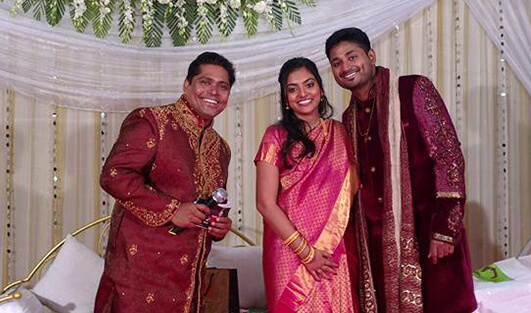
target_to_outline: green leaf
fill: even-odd
[[[272,8],[273,23],[272,25],[273,29],[279,31],[282,29],[283,21],[283,13],[279,3],[273,3]]]
[[[35,5],[33,11],[33,16],[36,20],[40,21],[42,17],[46,15],[46,4],[45,0],[36,0],[35,3]]]
[[[315,0],[300,0],[301,2],[307,6],[311,7],[315,7],[316,5],[316,4]]]
[[[47,22],[52,26],[53,26],[57,25],[63,16],[65,9],[64,0],[45,0],[45,9]]]
[[[92,9],[93,5],[92,1],[88,1],[84,4],[86,5],[86,9],[82,16],[78,19],[74,19],[75,15],[75,8],[72,2],[70,4],[70,17],[76,31],[83,33],[86,29],[86,28],[92,19],[92,14],[94,14],[94,10]]]
[[[34,0],[24,0],[21,5],[24,12],[27,13],[34,5],[36,1]],[[1,3],[4,0],[0,0]]]
[[[119,35],[123,43],[130,43],[131,39],[131,34],[134,29],[135,23],[135,10],[136,8],[134,0],[128,0],[128,6],[132,12],[132,21],[126,20],[126,8],[124,0],[120,0],[119,7]]]
[[[109,4],[105,7],[111,10],[107,13],[102,12],[101,4],[100,1],[94,1],[93,3],[94,7],[92,19],[92,24],[94,33],[96,37],[101,38],[105,38],[110,30],[112,25],[113,17],[114,6],[115,0],[110,0]]]
[[[215,19],[215,10],[213,6],[209,4],[205,4],[198,6],[197,17],[195,22],[198,41],[203,44],[206,44],[211,37],[214,23]],[[200,10],[205,10],[205,15],[200,14]]]
[[[253,10],[254,9],[248,7],[248,5],[253,5],[257,2],[252,0],[251,1],[247,0],[249,1],[242,2],[241,6],[242,10],[242,14],[244,25],[247,31],[248,36],[253,36],[257,31],[259,14]]]
[[[163,28],[166,8],[168,4],[162,4],[156,0],[153,0],[153,16],[152,23],[150,24],[143,20],[144,34],[143,40],[147,47],[160,47],[162,43]]]
[[[301,16],[299,11],[294,1],[290,0],[283,0],[286,5],[286,11],[285,11],[288,18],[290,20],[300,25],[302,22]]]
[[[484,267],[473,272],[473,276],[482,281],[498,283],[500,282],[504,282],[514,280],[505,273],[494,263]]]
[[[228,37],[232,32],[235,28],[238,16],[239,15],[238,10],[233,8],[228,5],[227,6],[227,11],[226,20],[223,24],[223,22],[221,18],[221,8],[218,12],[217,17],[218,15],[217,22],[219,31],[221,36],[224,38]]]
[[[187,1],[183,8],[184,10],[184,16],[187,22],[187,26],[181,30],[179,27],[179,20],[176,15],[177,9],[176,5],[173,5],[168,12],[167,18],[166,19],[173,45],[176,46],[184,46],[188,41],[191,35],[194,24],[196,17],[196,6],[194,1]]]

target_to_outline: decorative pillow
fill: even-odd
[[[99,256],[79,242],[72,236],[68,235],[65,243],[50,266],[43,277],[32,290],[41,300],[44,304],[53,310],[60,313],[87,313],[93,311],[96,294],[101,276],[103,272],[104,262]]]
[[[19,288],[18,291],[21,295],[20,299],[8,301],[0,305],[0,312],[5,313],[44,313],[44,307],[38,299],[32,292],[27,290],[23,288]]]
[[[262,246],[238,247],[224,247],[213,245],[208,260],[208,266],[220,268],[237,268],[240,308],[265,308],[266,304],[264,283],[262,271]]]

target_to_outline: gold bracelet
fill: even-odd
[[[304,251],[308,245],[305,239],[301,237],[302,243],[295,249],[292,251],[298,256],[300,256]]]
[[[301,232],[295,231],[285,240],[284,240],[283,244],[287,246],[291,245],[301,234],[299,233]]]
[[[307,264],[313,261],[313,260],[315,256],[315,249],[314,247],[310,245],[310,250],[307,256],[303,259],[300,261],[304,264]]]

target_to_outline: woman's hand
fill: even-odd
[[[334,275],[337,275],[337,270],[340,266],[334,262],[330,261],[331,255],[326,252],[321,250],[315,249],[315,255],[313,259],[310,263],[306,264],[305,265],[307,269],[316,281],[322,281],[320,280],[325,279],[332,280]]]

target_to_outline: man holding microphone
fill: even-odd
[[[206,52],[198,56],[190,65],[183,86],[183,95],[173,104],[156,107],[135,109],[124,121],[117,140],[103,168],[100,181],[103,189],[116,199],[106,254],[105,267],[96,298],[95,313],[148,312],[200,312],[204,301],[203,294],[205,266],[212,240],[221,240],[231,228],[231,220],[227,217],[212,216],[211,225],[206,229],[198,227],[210,214],[210,210],[206,205],[194,203],[197,198],[208,198],[216,189],[226,186],[230,156],[230,149],[226,142],[212,127],[214,118],[225,109],[235,77],[233,64],[218,53]],[[172,228],[180,230],[173,235],[167,231]]]

